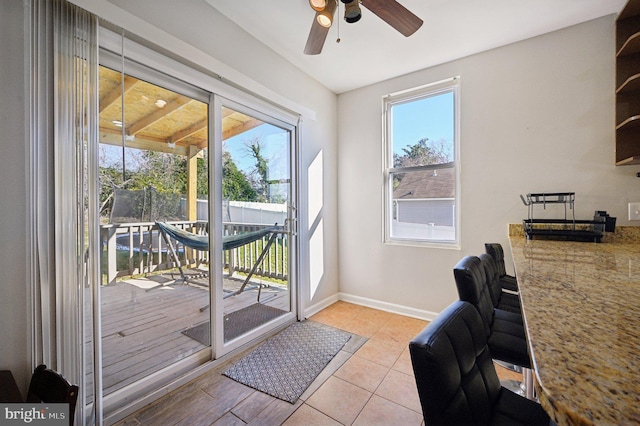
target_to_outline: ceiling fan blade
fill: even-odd
[[[304,53],[308,55],[316,55],[321,53],[324,44],[328,33],[330,29],[319,24],[315,15],[304,50]]]
[[[408,37],[417,31],[422,26],[423,21],[418,17],[395,0],[362,0],[361,4],[379,17],[406,37]]]

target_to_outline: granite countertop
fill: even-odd
[[[640,240],[621,239],[600,243],[536,240],[527,240],[521,236],[510,235],[510,243],[519,285],[523,312],[536,379],[537,396],[545,409],[558,424],[630,425],[640,423]]]

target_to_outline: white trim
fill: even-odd
[[[389,94],[384,97],[385,101],[389,101],[393,102],[395,98],[407,99],[409,94],[416,93],[418,95],[426,90],[432,91],[436,91],[440,89],[444,89],[451,86],[451,84],[455,82],[460,79],[460,76],[456,76],[434,82],[411,88],[402,90]]]
[[[319,302],[307,307],[304,312],[304,318],[306,319],[312,316],[333,304],[334,303],[340,300],[339,297],[339,293],[336,293]]]
[[[341,292],[339,292],[338,295],[339,300],[392,313],[428,321],[433,321],[439,313],[414,308],[378,300],[353,295]]]
[[[382,216],[383,220],[382,227],[382,240],[383,244],[459,250],[461,246],[461,191],[460,134],[460,87],[461,79],[459,75],[450,78],[393,93],[382,97],[382,146],[383,152],[382,159],[383,197]],[[447,241],[421,239],[403,239],[391,236],[391,230],[393,191],[390,175],[394,173],[400,173],[405,169],[393,167],[392,137],[390,134],[392,118],[391,108],[395,105],[411,102],[416,100],[440,95],[452,91],[454,98],[454,112],[453,160],[455,175],[455,240]],[[407,168],[407,172],[433,168],[442,168],[441,164],[424,166]]]
[[[328,307],[338,301],[343,301],[391,313],[419,319],[427,321],[431,321],[436,318],[439,313],[410,307],[373,299],[357,296],[342,292],[338,292],[307,308],[305,312],[305,318],[308,318]]]

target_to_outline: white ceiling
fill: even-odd
[[[362,19],[351,25],[336,17],[320,55],[310,56],[302,54],[315,13],[306,0],[263,0],[250,2],[234,0],[204,0],[249,33],[334,92],[340,93],[400,75],[422,69],[566,27],[620,11],[627,0],[399,0],[401,4],[423,19],[424,25],[412,36],[407,39],[363,6]],[[336,44],[338,20],[341,42]],[[339,15],[343,15],[343,7],[341,3]]]

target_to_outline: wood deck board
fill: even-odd
[[[154,281],[160,283],[172,283],[167,277],[151,277],[146,284],[143,279],[134,280],[138,286],[123,282],[101,287],[103,371],[104,395],[109,394],[173,363],[205,348],[201,343],[181,333],[184,329],[209,320],[209,310],[199,311],[209,303],[208,283],[206,278],[201,280],[201,285],[187,285],[180,282],[148,290],[144,286],[152,286]],[[289,310],[289,301],[288,292],[277,286],[262,288],[260,302],[284,310]],[[224,300],[223,315],[228,314],[257,302],[258,289],[252,289]],[[233,291],[239,288],[242,281],[225,279],[224,288]],[[91,343],[91,334],[85,339]]]

